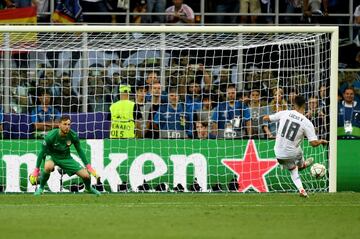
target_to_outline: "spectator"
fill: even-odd
[[[203,87],[205,92],[210,92],[212,89],[212,77],[208,70],[206,69],[204,64],[199,64],[198,72],[200,72],[202,77],[202,81]]]
[[[262,0],[260,1],[261,7],[261,12],[264,13],[268,14],[273,13],[273,9],[275,4],[275,0]],[[266,16],[262,17],[265,20],[262,22],[269,24],[274,24],[274,17],[272,16]]]
[[[105,86],[104,79],[98,76],[90,76],[89,79],[88,101],[88,111],[91,112],[108,112],[111,100],[111,95],[110,90],[108,90]]]
[[[256,24],[259,12],[260,14],[261,12],[260,0],[240,0],[240,13],[243,14],[249,14],[247,13],[254,14],[250,16],[251,22],[252,24]],[[243,15],[241,17],[241,23],[247,23],[248,17],[249,16]]]
[[[187,86],[187,76],[184,70],[180,70],[178,69],[169,76],[166,82],[167,89],[168,88],[172,87],[176,87],[178,88],[179,100],[183,102],[185,102],[186,98]],[[165,103],[167,101],[167,97],[166,99],[164,98]],[[165,94],[163,95],[167,95],[166,91]]]
[[[289,110],[294,110],[295,108],[295,98],[298,94],[297,90],[295,88],[291,88],[288,93],[287,97],[288,107]]]
[[[310,16],[315,13],[319,13],[321,15],[327,15],[328,13],[328,0],[303,0],[304,11],[304,15],[306,16]],[[321,3],[323,6],[323,11],[321,11]]]
[[[105,0],[80,0],[80,3],[83,9],[84,15],[84,22],[91,23],[110,23],[111,21],[111,16],[109,15],[90,15],[86,13],[103,13],[107,14],[109,11]]]
[[[49,69],[51,70],[45,70],[45,73],[44,78],[45,78],[48,85],[44,86],[45,87],[50,88],[50,92],[49,93],[54,97],[59,97],[61,94],[61,83],[60,83],[58,78],[55,76],[55,72],[54,69]]]
[[[147,12],[150,13],[158,13],[158,15],[151,15],[147,16],[147,23],[160,23],[160,24],[165,22],[165,16],[159,14],[163,14],[165,12],[166,0],[147,0]]]
[[[36,108],[32,110],[31,115],[31,121],[34,125],[35,130],[34,135],[37,138],[43,138],[46,134],[49,131],[57,127],[58,121],[60,117],[60,112],[55,108],[50,105],[51,100],[51,96],[45,91],[44,90],[39,98],[40,103]]]
[[[118,98],[119,87],[122,82],[122,80],[119,72],[115,72],[109,77],[111,78],[111,82],[112,102],[114,102],[118,100],[117,96]]]
[[[203,95],[201,104],[199,108],[199,109],[194,110],[194,119],[197,121],[203,122],[209,124],[207,125],[211,126],[211,119],[214,112],[213,107],[213,102],[210,96],[208,95]]]
[[[0,3],[0,10],[3,9],[11,8],[15,8],[16,7],[13,1],[14,0],[1,0]]]
[[[140,128],[140,122],[141,116],[140,112],[136,110],[137,108],[136,103],[128,99],[131,92],[131,85],[121,85],[119,88],[120,100],[110,106],[111,119],[111,123],[110,138],[135,138],[135,134]]]
[[[341,74],[339,74],[339,90],[342,94],[343,93],[345,89],[350,87],[354,89],[355,93],[355,100],[358,101],[360,100],[359,95],[356,93],[360,93],[360,82],[358,73],[355,71],[344,71],[346,72],[341,72]]]
[[[302,13],[302,0],[285,0],[286,8],[285,12],[289,14],[298,13]],[[296,18],[292,16],[285,16],[284,19],[285,23],[291,24],[294,23],[300,23],[300,18]]]
[[[30,112],[30,108],[32,105],[32,99],[29,95],[28,87],[26,84],[26,78],[20,73],[19,75],[17,71],[12,71],[11,74],[11,86],[10,91],[12,96],[11,99],[11,112],[16,113],[28,113]]]
[[[61,79],[62,83],[61,90],[61,95],[55,99],[55,102],[59,105],[61,114],[78,113],[80,112],[80,107],[79,103],[80,103],[79,99],[75,91],[72,89],[70,77],[66,74],[64,73]]]
[[[315,96],[311,96],[308,100],[308,102],[307,111],[305,115],[313,124],[317,135],[321,136],[321,138],[325,138],[325,114],[321,109],[319,106],[319,101],[317,97]]]
[[[349,87],[344,90],[343,97],[343,101],[339,102],[338,107],[338,136],[346,136],[351,137],[360,138],[360,106],[359,102],[355,101],[354,98],[355,92],[353,88]]]
[[[207,122],[205,122],[197,121],[196,124],[196,138],[199,139],[206,139],[211,138],[211,136],[209,132],[209,126]]]
[[[280,111],[289,109],[288,108],[288,104],[284,98],[283,97],[283,89],[281,88],[274,88],[272,92],[273,96],[273,99],[270,101],[269,106],[269,114],[273,114]],[[268,126],[272,136],[276,136],[277,128],[277,127],[276,123],[272,122],[268,122]]]
[[[193,10],[187,5],[183,4],[183,0],[174,0],[172,1],[174,5],[166,9],[166,14],[167,14],[166,18],[166,22],[168,23],[177,24],[191,24],[195,22],[195,18]]]
[[[188,133],[189,137],[193,137],[192,133],[192,129],[196,127],[193,125],[194,121],[194,113],[195,111],[199,111],[201,108],[201,102],[203,94],[201,91],[201,89],[200,85],[193,80],[188,84],[187,85],[187,93],[185,96],[185,108],[188,118],[189,122],[190,130]],[[178,90],[179,92],[179,87],[177,86],[176,86]]]
[[[139,25],[146,22],[146,18],[147,16],[141,14],[146,13],[147,9],[147,4],[145,0],[136,0],[135,2],[135,6],[133,10],[133,14],[134,13],[132,22],[137,25]],[[137,15],[138,14],[140,15]]]
[[[271,109],[272,110],[270,111],[275,113],[283,110],[287,110],[288,108],[288,104],[284,98],[282,97],[284,96],[283,89],[281,88],[276,88],[272,90],[273,94],[273,98],[269,105],[270,105]],[[269,113],[272,114],[274,113]]]
[[[305,17],[308,17],[307,21],[310,23],[312,22],[317,23],[319,23],[319,21],[318,17],[321,16],[327,16],[328,14],[328,0],[303,0],[303,12]],[[323,12],[321,9],[321,2],[323,6]]]
[[[150,86],[151,92],[151,100],[150,102],[146,102],[145,107],[145,112],[144,117],[143,117],[146,122],[146,125],[145,138],[150,138],[155,139],[159,138],[159,130],[158,125],[154,123],[154,120],[155,116],[159,109],[162,102],[161,101],[161,84],[159,83],[155,83]]]
[[[126,69],[122,70],[120,76],[121,82],[122,84],[126,84],[131,86],[135,86],[136,84],[138,71],[137,73],[137,67],[136,67],[133,65],[129,65]]]
[[[228,101],[219,103],[213,114],[212,119],[213,123],[212,131],[219,131],[217,137],[228,137],[227,132],[233,136],[240,137],[246,135],[251,136],[251,129],[250,112],[247,106],[240,101],[236,100],[236,89],[234,85],[230,84],[227,89],[226,96]],[[244,126],[247,132],[243,132],[243,128]]]
[[[221,69],[216,80],[214,82],[213,87],[216,93],[220,94],[220,95],[226,92],[227,90],[228,85],[232,83],[231,74],[231,69],[229,68],[227,69]]]
[[[71,69],[73,69],[78,61],[79,61],[81,55],[80,52],[76,52],[62,51],[64,52],[60,52],[57,58],[56,65],[58,67],[56,76],[57,75],[61,76],[64,73],[71,75]]]
[[[158,72],[156,71],[151,71],[146,74],[146,78],[145,82],[149,88],[152,84],[156,83],[160,83],[160,80],[158,76]]]
[[[238,22],[236,20],[238,16],[236,15],[239,13],[240,7],[239,0],[216,0],[214,1],[215,7],[215,12],[219,14],[220,15],[215,16],[215,23],[225,23],[234,24]],[[234,13],[234,15],[230,16],[225,16],[221,14],[223,13]]]
[[[38,24],[40,22],[49,23],[51,18],[51,15],[47,14],[50,12],[50,1],[46,0],[32,0],[34,5],[36,6],[37,12],[37,16],[38,16],[37,20]],[[79,23],[80,18],[82,21],[82,14],[76,14],[79,12],[73,11],[72,10],[72,14],[80,16],[76,19]],[[80,7],[79,1],[80,0],[74,0],[78,3],[75,4]],[[56,8],[56,2],[55,4],[55,10]],[[73,5],[74,3],[71,1],[71,2]],[[77,9],[76,7],[75,9]]]
[[[159,83],[160,85],[160,80],[158,76],[158,72],[156,71],[150,71],[146,74],[145,78],[146,78],[145,82],[147,90],[148,89],[152,89],[152,85],[156,83]],[[161,91],[161,102],[167,102],[167,92],[165,91]],[[149,90],[146,94],[145,102],[151,102],[152,94]]]
[[[250,98],[249,107],[251,118],[251,128],[252,138],[264,138],[265,135],[268,138],[274,138],[269,129],[267,124],[263,122],[263,116],[267,115],[269,111],[267,106],[261,103],[260,90],[256,89],[252,89],[250,93]]]
[[[189,107],[194,108],[192,109],[196,110],[200,108],[200,106],[202,95],[201,88],[199,84],[194,80],[190,82],[187,85],[187,93],[185,99],[186,106]]]
[[[360,30],[359,32],[360,28],[360,5],[359,5],[355,8],[354,15],[354,30],[353,28],[354,36],[354,43],[358,46],[356,47],[360,47],[360,41],[359,36]]]
[[[190,66],[190,68],[194,68],[196,81],[200,83],[201,81],[201,89],[202,93],[208,93],[211,91],[212,83],[212,78],[209,73],[206,69],[204,65],[205,64],[200,63],[200,64]]]
[[[154,121],[159,127],[160,131],[160,138],[185,138],[186,136],[185,131],[188,127],[187,126],[189,123],[185,110],[185,107],[183,103],[178,102],[178,95],[176,86],[169,89],[168,99],[168,103],[160,105],[159,111],[155,114]]]
[[[39,96],[41,95],[43,91],[45,91],[52,97],[53,97],[52,84],[52,79],[47,77],[43,77],[38,80],[38,83],[36,89],[37,96]]]
[[[143,138],[145,137],[146,121],[144,120],[145,112],[145,96],[146,92],[145,85],[139,84],[137,84],[136,87],[135,98],[136,108],[136,112],[138,116],[137,119],[139,123],[139,126],[137,131],[136,132],[137,138]]]
[[[247,91],[249,91],[253,89],[261,89],[261,80],[260,80],[262,75],[259,69],[255,66],[251,66],[247,72],[246,72],[244,88]],[[264,78],[265,80],[268,78]]]
[[[107,0],[108,5],[112,11],[112,12],[117,13],[124,13],[124,15],[112,15],[112,23],[125,23],[127,18],[125,14],[129,8],[132,9],[132,6],[130,1],[128,0]]]

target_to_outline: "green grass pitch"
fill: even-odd
[[[359,238],[360,232],[360,193],[311,194],[309,199],[300,198],[297,194],[286,193],[254,194],[256,193],[242,194],[233,193],[207,194],[172,194],[168,193],[106,194],[99,197],[81,194],[46,194],[36,198],[30,194],[0,194],[0,238],[25,238],[29,239],[42,238],[111,238],[214,238],[218,239],[223,238],[324,238],[329,239],[334,238]]]

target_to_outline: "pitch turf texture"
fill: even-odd
[[[86,194],[46,194],[36,198],[30,194],[0,194],[0,238],[96,238],[216,238],[319,238],[359,238],[360,232],[360,193],[313,194],[307,199],[301,198],[294,194],[176,194],[110,194],[99,197]]]

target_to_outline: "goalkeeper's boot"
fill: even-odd
[[[301,189],[299,192],[300,197],[308,198],[309,197],[306,191],[304,190],[306,189]]]
[[[35,196],[39,196],[44,193],[44,189],[42,187],[38,187],[34,194]]]
[[[314,158],[312,157],[310,157],[306,159],[301,167],[298,168],[299,170],[300,171],[308,167],[314,162]]]
[[[86,190],[86,191],[91,194],[95,194],[96,196],[100,196],[101,194],[99,191],[92,187],[89,187],[91,188]]]

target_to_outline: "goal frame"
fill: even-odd
[[[330,34],[330,118],[330,133],[329,156],[329,192],[337,192],[337,104],[338,72],[338,57],[339,31],[337,26],[116,26],[98,25],[94,26],[84,25],[67,25],[45,26],[23,25],[21,26],[5,25],[0,27],[0,33],[23,32],[77,32],[82,33],[93,32],[126,33],[134,33],[138,32],[149,33],[246,33],[256,33],[260,32],[265,33],[326,33]],[[5,43],[8,40],[5,33],[4,38]],[[8,76],[5,75],[5,81],[9,80]]]

